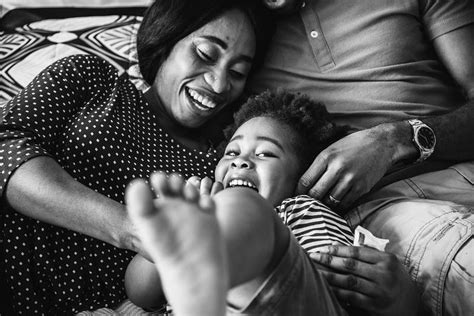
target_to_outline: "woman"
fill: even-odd
[[[146,255],[123,206],[123,189],[132,178],[143,177],[158,169],[185,175],[211,176],[216,162],[215,152],[209,146],[208,129],[203,126],[225,107],[235,103],[243,92],[247,76],[261,56],[263,40],[269,38],[264,27],[271,24],[252,1],[173,0],[154,2],[146,13],[138,33],[137,45],[140,67],[144,77],[151,87],[143,96],[125,77],[118,77],[113,67],[96,57],[88,56],[74,56],[59,61],[48,68],[7,105],[0,132],[0,149],[4,164],[0,186],[1,194],[2,251],[5,255],[4,267],[13,313],[68,314],[117,304],[124,299],[123,278],[125,268],[135,252]]]

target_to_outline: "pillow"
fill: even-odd
[[[99,56],[115,66],[120,74],[126,71],[139,89],[145,89],[146,85],[139,72],[137,63],[135,42],[137,30],[142,19],[139,15],[112,14],[106,15],[96,14],[90,15],[91,10],[86,10],[87,15],[81,16],[81,9],[74,9],[74,17],[49,18],[43,19],[35,10],[20,10],[19,14],[13,10],[5,18],[12,14],[16,17],[13,21],[19,21],[18,16],[33,21],[20,26],[14,26],[10,23],[2,22],[9,25],[10,31],[5,26],[6,30],[0,33],[0,108],[22,89],[38,74],[46,67],[57,60],[75,54],[93,54]],[[56,13],[56,16],[70,15],[62,9],[63,14]],[[111,11],[99,11],[104,14]],[[50,13],[55,10],[47,9]],[[144,8],[139,11],[143,12]]]
[[[19,8],[29,8],[36,7],[34,8],[59,7],[102,7],[100,8],[109,7],[123,7],[138,6],[145,7],[151,4],[152,0],[2,0],[0,3],[0,17],[6,14],[8,11]]]

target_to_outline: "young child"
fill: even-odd
[[[292,198],[298,179],[317,153],[344,134],[345,128],[336,126],[329,121],[329,115],[323,105],[315,103],[305,96],[279,91],[275,93],[267,92],[250,99],[235,115],[235,124],[226,131],[231,137],[215,172],[217,183],[222,183],[225,189],[215,194],[217,184],[212,191],[209,181],[197,181],[201,195],[192,184],[192,178],[187,183],[178,175],[153,174],[149,180],[154,193],[143,180],[135,180],[126,190],[127,207],[155,266],[139,255],[132,261],[127,272],[126,281],[127,292],[132,301],[144,307],[151,308],[157,303],[162,288],[176,315],[223,315],[227,313],[266,315],[308,315],[312,314],[335,315],[345,314],[307,253],[336,242],[352,244],[352,233],[346,222],[323,204],[307,196],[300,196]]]

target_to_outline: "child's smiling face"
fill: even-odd
[[[235,132],[226,148],[225,153],[216,167],[216,180],[222,182],[225,188],[237,186],[246,186],[256,190],[275,207],[284,199],[293,196],[296,185],[300,175],[300,163],[292,143],[297,136],[295,132],[288,126],[270,117],[255,117],[242,124]]]

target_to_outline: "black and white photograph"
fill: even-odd
[[[474,0],[7,0],[0,0],[0,316],[33,315],[124,316],[222,316],[226,315],[291,316],[474,316]]]

